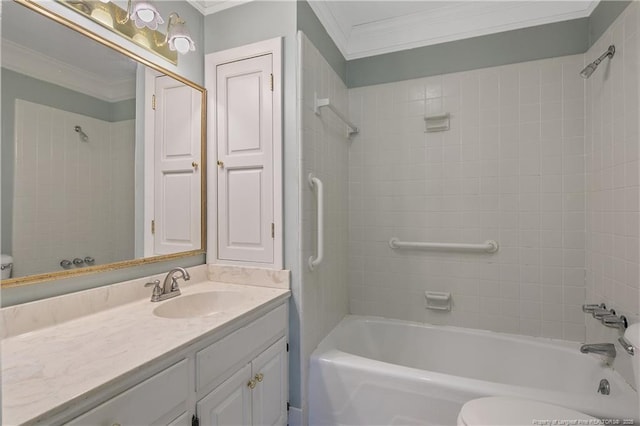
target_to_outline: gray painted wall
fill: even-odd
[[[284,37],[283,63],[283,118],[284,141],[283,145],[284,215],[284,258],[285,268],[291,270],[291,288],[293,295],[290,305],[289,337],[290,349],[290,372],[289,377],[290,403],[295,407],[301,407],[300,388],[300,354],[299,317],[298,313],[301,295],[298,246],[299,210],[298,188],[299,182],[299,156],[296,103],[297,83],[296,73],[297,61],[297,47],[296,2],[284,1],[257,1],[237,6],[205,17],[205,53],[211,53],[277,37]]]
[[[131,99],[113,103],[102,100],[3,68],[1,74],[2,129],[1,138],[1,191],[2,197],[1,210],[2,225],[1,232],[1,245],[2,253],[11,253],[12,241],[12,225],[14,157],[14,139],[15,99],[21,99],[75,113],[110,122],[126,120],[135,118],[135,99]]]
[[[331,66],[345,84],[347,80],[347,62],[342,54],[317,17],[315,13],[306,0],[297,0],[297,28],[305,34]]]
[[[589,18],[589,29],[588,34],[589,48],[593,46],[615,20],[632,1],[626,0],[616,0],[614,1],[608,0],[606,1],[601,1],[596,7]]]
[[[351,88],[442,74],[561,56],[583,53],[588,49],[588,18],[574,20],[515,30],[395,52],[348,61],[347,66],[347,85]]]

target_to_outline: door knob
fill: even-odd
[[[199,165],[198,163],[194,161],[193,163],[192,161],[192,167],[196,170],[198,169]]]
[[[224,168],[224,164],[223,161],[218,160],[217,163],[217,164],[220,168]]]

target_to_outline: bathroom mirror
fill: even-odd
[[[3,268],[2,287],[33,283],[204,253],[205,241],[205,89],[146,60],[29,1],[18,0],[2,4],[2,142],[1,211],[2,264],[12,262],[12,268]]]

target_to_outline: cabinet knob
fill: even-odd
[[[198,170],[199,165],[198,163],[194,161],[193,163],[192,161],[192,167],[196,170]]]
[[[258,382],[262,382],[262,381],[264,377],[263,373],[259,373],[255,375],[254,379]]]
[[[224,162],[219,160],[218,159],[217,164],[220,168],[224,168]]]
[[[257,382],[254,380],[250,380],[247,385],[250,389],[254,389],[256,386]]]

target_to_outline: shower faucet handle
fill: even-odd
[[[592,313],[597,309],[606,309],[606,305],[603,303],[599,303],[601,304],[583,304],[582,307],[583,312],[588,313]]]
[[[614,314],[612,315],[607,315],[602,318],[601,319],[602,324],[608,327],[617,328],[623,331],[627,328],[628,324],[626,317],[624,315],[618,316]]]
[[[599,309],[595,309],[592,313],[593,318],[600,320],[606,316],[615,316],[616,314],[615,310],[611,309],[610,310],[598,308]]]

